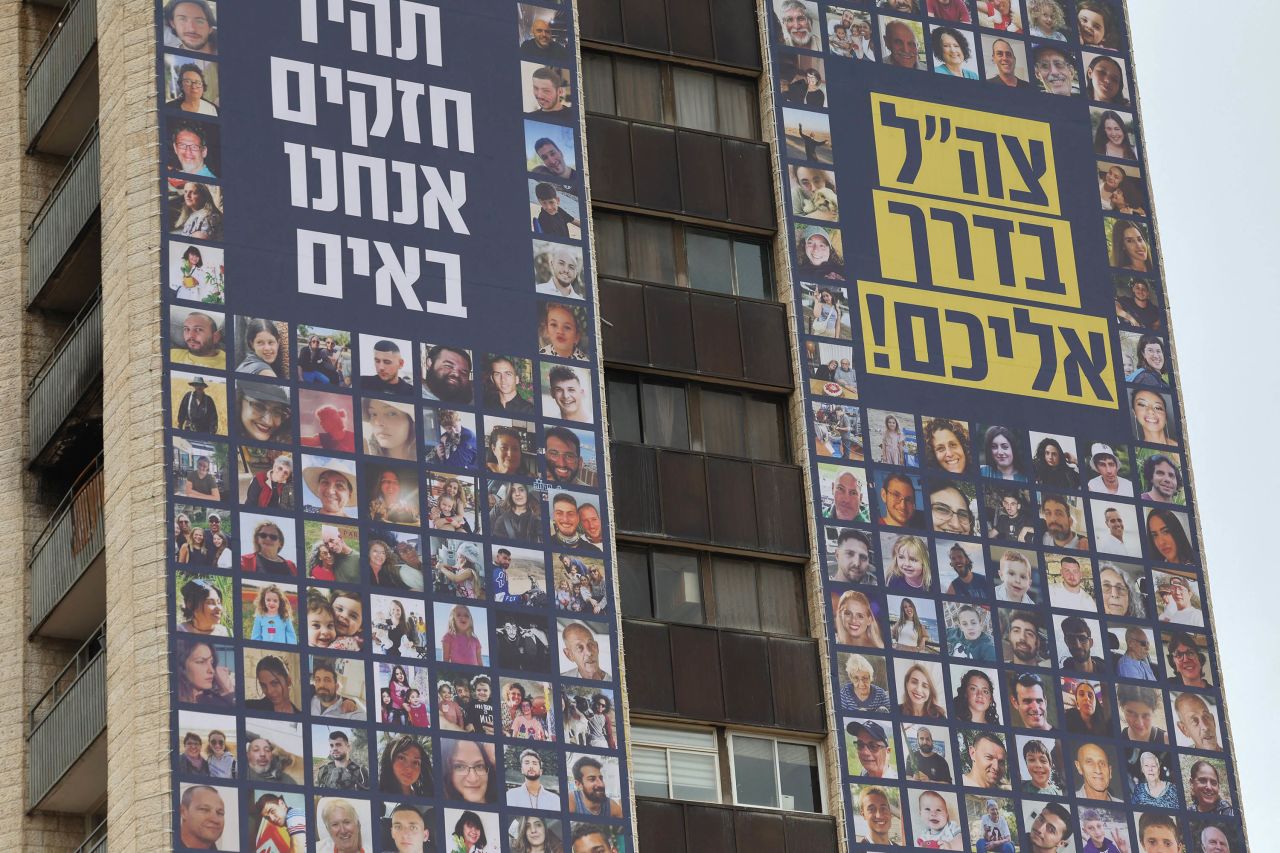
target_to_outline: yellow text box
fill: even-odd
[[[953,295],[889,284],[859,281],[858,291],[866,368],[872,374],[1114,409],[1118,408],[1114,361],[1107,318],[967,296]]]
[[[1081,306],[1071,224],[1064,220],[876,189],[873,195],[882,276],[887,278],[1071,307]]]
[[[1042,122],[919,100],[872,93],[872,108],[879,183],[885,187],[1056,215],[1061,214],[1050,124]]]

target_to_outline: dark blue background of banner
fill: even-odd
[[[879,185],[874,147],[872,92],[1050,123],[1062,218],[1071,221],[1081,301],[1079,312],[1109,318],[1114,316],[1113,287],[1099,202],[1088,103],[1083,97],[1050,97],[1033,88],[1015,90],[981,81],[954,79],[928,71],[909,71],[874,62],[827,57],[825,63],[834,164],[840,199],[840,214],[855,342],[861,336],[855,280],[892,281],[881,276],[871,191]],[[865,370],[859,345],[855,344],[860,400],[873,407],[936,415],[943,413],[959,418],[1068,433],[1132,438],[1126,401],[1114,410],[875,375]],[[1111,344],[1119,375],[1119,340],[1112,321]],[[918,292],[954,294],[966,291],[925,287]],[[976,291],[974,296],[997,298]],[[1121,375],[1115,387],[1124,388]]]
[[[536,351],[536,313],[532,252],[512,248],[531,246],[526,173],[520,153],[525,150],[516,5],[504,3],[440,3],[443,65],[435,68],[421,60],[401,61],[348,50],[345,27],[327,23],[321,6],[319,44],[299,41],[297,3],[223,3],[219,9],[221,26],[236,51],[221,58],[220,77],[224,93],[249,96],[244,102],[223,97],[222,116],[227,197],[225,222],[229,280],[251,284],[237,288],[236,312],[346,328],[432,342],[446,340],[485,352],[499,341],[508,349],[526,342]],[[419,98],[423,144],[398,142],[398,119],[385,139],[371,137],[368,149],[352,146],[345,119],[346,105],[327,105],[318,79],[318,127],[276,120],[272,117],[270,59],[273,55],[471,92],[476,148],[474,155],[432,146],[425,97]],[[471,236],[453,234],[442,216],[441,230],[371,220],[366,189],[363,218],[291,207],[286,141],[354,152],[466,172],[468,202],[462,211]],[[344,252],[345,293],[341,301],[296,292],[295,231],[298,227],[459,254],[462,260],[463,300],[472,312],[468,321],[375,304],[371,278],[354,278],[349,253]],[[421,302],[444,300],[439,266],[423,264],[423,279],[415,288]]]

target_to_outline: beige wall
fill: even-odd
[[[166,627],[165,506],[161,405],[159,221],[154,10],[152,0],[98,0],[99,35],[104,335],[104,428],[107,603],[109,849],[114,853],[151,852],[170,849],[169,694]]]

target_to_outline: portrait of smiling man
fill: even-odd
[[[1078,79],[1074,56],[1064,49],[1053,45],[1040,45],[1033,50],[1033,66],[1036,78],[1040,82],[1043,92],[1048,94],[1070,96],[1078,93]]]
[[[205,54],[216,54],[217,21],[214,4],[205,0],[169,0],[164,9],[164,18],[166,26],[164,37],[165,46]]]
[[[1009,39],[984,36],[984,41],[988,47],[990,60],[987,64],[987,82],[1006,86],[1012,88],[1034,88],[1026,77],[1025,62],[1025,48],[1020,40],[1016,42]]]

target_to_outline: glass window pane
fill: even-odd
[[[655,618],[664,621],[700,624],[704,621],[699,567],[697,557],[690,554],[654,550],[652,557]]]
[[[614,57],[614,68],[616,103],[616,114],[624,117],[653,122],[662,122],[662,87],[660,66],[654,62],[622,57]]]
[[[788,454],[784,444],[782,420],[782,410],[780,404],[756,397],[747,397],[745,401],[746,423],[745,435],[747,446],[746,456],[763,461],[787,461]]]
[[[753,805],[771,807],[778,807],[776,768],[772,740],[734,735],[732,741],[735,789],[735,803],[741,805]]]
[[[760,610],[761,631],[802,636],[806,633],[802,575],[800,569],[763,562],[758,564],[759,580],[759,599],[769,604]]]
[[[676,284],[672,223],[665,221],[642,217],[630,217],[627,221],[627,241],[629,261],[628,276],[645,281],[669,284]]]
[[[673,750],[669,754],[672,798],[681,800],[703,802],[719,802],[719,787],[714,754],[700,754]]]
[[[675,122],[677,126],[716,133],[717,127],[716,92],[715,75],[709,73],[682,68],[673,68],[673,81],[675,96]]]
[[[648,554],[646,550],[618,548],[619,575],[621,590],[621,605],[624,616],[636,618],[653,618],[648,559]]]
[[[689,434],[685,390],[684,386],[655,383],[646,381],[642,386],[643,414],[643,440],[645,444],[682,449],[689,449]]]
[[[702,386],[699,390],[699,398],[704,448],[710,453],[742,457],[747,455],[743,424],[745,418],[744,399],[740,393],[733,392],[727,393],[712,390]]]
[[[750,561],[721,557],[712,557],[712,564],[715,599],[716,624],[721,627],[760,630],[759,604],[757,596],[755,564]]]
[[[686,248],[689,282],[690,287],[694,289],[728,294],[733,292],[731,241],[724,237],[686,228]]]
[[[664,728],[655,726],[633,725],[631,729],[631,736],[634,743],[681,747],[687,749],[700,749],[714,752],[716,749],[715,734],[709,731]]]
[[[617,113],[614,89],[612,59],[606,55],[585,51],[582,56],[583,60],[583,83],[586,109],[591,112],[603,113],[613,115]]]
[[[733,78],[719,75],[717,82],[719,132],[723,134],[753,139],[759,139],[759,121],[757,117],[758,94],[756,84],[752,81]]]
[[[774,294],[767,265],[768,255],[766,247],[761,244],[737,240],[733,243],[734,265],[737,295],[747,297],[765,299],[772,299]]]
[[[778,742],[778,768],[782,797],[781,807],[786,809],[811,812],[822,812],[820,782],[816,748],[810,745]]]
[[[667,798],[671,796],[669,785],[666,750],[634,746],[632,752],[632,773],[637,795]]]
[[[597,212],[594,216],[595,241],[597,264],[600,274],[606,276],[627,276],[625,217]]]
[[[642,441],[637,380],[625,377],[607,376],[607,399],[609,411],[609,429],[611,440],[638,443]]]

